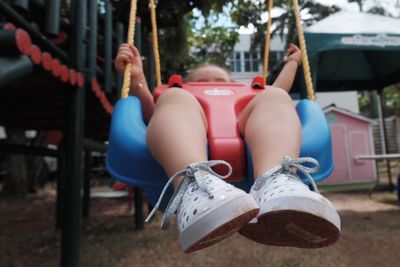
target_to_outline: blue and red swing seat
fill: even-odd
[[[261,77],[254,78],[252,84],[234,83],[183,83],[179,76],[172,75],[168,85],[162,85],[156,88],[154,92],[155,101],[166,90],[172,87],[179,87],[192,93],[200,103],[205,113],[208,123],[208,152],[210,160],[214,159],[225,160],[233,166],[233,173],[227,180],[244,190],[248,192],[253,183],[251,155],[239,133],[237,126],[238,117],[251,99],[256,95],[264,90],[269,90],[265,87]],[[147,200],[152,204],[156,202],[168,178],[161,167],[150,154],[146,142],[146,133],[147,127],[143,121],[140,101],[132,96],[118,101],[113,112],[106,164],[109,173],[116,179],[130,185],[144,188]],[[329,176],[333,170],[332,152],[330,131],[323,112],[314,101],[303,99],[297,104],[296,109],[302,125],[302,133],[301,156],[313,157],[319,161],[320,165],[319,171],[311,176],[317,182]],[[169,197],[165,197],[164,203],[160,207],[162,211],[166,207]],[[172,196],[173,191],[171,187],[168,193]]]

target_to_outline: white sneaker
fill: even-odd
[[[231,172],[231,168],[229,164],[223,161],[209,161],[189,165],[187,169],[172,176],[164,189],[178,176],[185,176],[184,180],[176,191],[169,204],[165,212],[163,220],[161,223],[161,228],[167,228],[169,220],[177,210],[177,226],[180,233],[180,241],[184,252],[188,253],[205,248],[225,239],[239,230],[258,214],[259,209],[255,200],[245,192],[221,180],[230,176]],[[225,176],[221,176],[215,173],[211,167],[219,164],[223,164],[229,167],[229,173]],[[151,218],[161,201],[163,192],[158,203],[148,217]]]
[[[331,203],[324,197],[320,195],[316,186],[309,173],[316,172],[318,168],[318,162],[310,158],[302,158],[293,160],[286,156],[282,161],[282,165],[271,170],[257,179],[250,192],[259,205],[260,211],[256,218],[238,232],[250,239],[263,244],[277,246],[285,246],[307,248],[317,248],[327,246],[336,242],[340,235],[340,217]],[[296,174],[296,170],[302,172],[310,181],[314,188],[314,192],[309,189]],[[317,166],[314,168],[307,168],[300,163],[311,163]]]

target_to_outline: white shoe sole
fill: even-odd
[[[258,214],[259,210],[258,204],[256,202],[251,196],[246,194],[230,201],[223,203],[218,207],[211,211],[205,214],[194,222],[194,223],[186,228],[180,235],[180,240],[185,253],[190,253],[205,248],[225,239],[239,230]]]
[[[308,248],[318,248],[328,246],[336,242],[340,235],[340,218],[335,209],[331,206],[314,199],[302,197],[282,197],[268,201],[262,209],[262,214],[259,215],[256,223],[250,223],[239,231],[243,235],[257,242],[268,245]]]

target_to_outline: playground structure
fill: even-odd
[[[103,1],[103,6],[96,0],[47,1],[41,0],[26,0],[16,1],[0,0],[0,125],[10,129],[48,131],[56,130],[63,135],[57,150],[4,142],[0,143],[0,154],[18,154],[53,157],[58,160],[57,202],[55,215],[57,228],[61,230],[60,260],[61,266],[79,266],[82,213],[84,218],[89,215],[90,184],[89,177],[91,157],[91,151],[105,152],[113,103],[121,93],[122,77],[113,74],[113,58],[119,45],[124,42],[126,19],[127,1]],[[153,72],[154,58],[147,50],[152,50],[152,43],[148,41],[150,23],[141,23],[151,19],[147,1],[139,1],[140,11],[136,19],[135,46],[140,50],[145,43],[142,55],[149,54],[145,61],[148,67],[149,86],[154,88],[155,80]],[[158,18],[159,26],[164,27],[176,25],[176,18],[201,5],[200,1],[193,1],[181,6],[180,13],[165,0],[157,5],[167,11]],[[136,187],[134,191],[135,213],[135,229],[143,229],[143,194],[141,189]],[[83,183],[83,201],[81,197],[81,183]],[[115,11],[119,16],[112,16]]]
[[[57,217],[62,231],[61,266],[79,266],[81,210],[80,188],[81,180],[85,182],[85,203],[88,204],[88,184],[81,171],[81,166],[86,165],[90,162],[90,150],[105,151],[104,141],[108,138],[110,115],[113,110],[112,102],[120,95],[119,89],[122,83],[121,77],[113,77],[112,66],[113,43],[118,44],[124,41],[124,31],[122,23],[112,24],[112,5],[107,2],[104,16],[98,16],[97,1],[91,0],[71,1],[70,11],[71,15],[69,22],[59,13],[61,0],[50,1],[50,5],[43,5],[44,1],[35,0],[27,1],[4,1],[0,0],[2,30],[0,36],[1,40],[9,40],[0,45],[6,44],[0,58],[0,125],[12,128],[46,130],[59,129],[63,134],[63,140],[57,151],[34,147],[28,147],[12,144],[0,144],[1,153],[42,155],[58,157],[65,167],[60,170],[63,179],[59,180]],[[37,11],[44,13],[46,9],[46,21],[53,21],[42,24],[26,14]],[[96,39],[99,32],[104,32],[103,52],[98,52],[99,44]],[[141,43],[140,20],[136,20],[136,32],[137,48]],[[147,13],[141,14],[143,21],[151,15]],[[83,205],[84,214],[88,213],[88,206]],[[140,201],[140,189],[135,195]],[[139,226],[143,218],[136,218]],[[81,157],[82,151],[85,151],[85,158]],[[89,31],[84,31],[89,24]],[[5,54],[14,56],[7,58]]]
[[[119,93],[121,78],[113,74],[112,61],[116,46],[123,42],[124,28],[121,22],[114,24],[112,15],[113,5],[106,0],[105,13],[100,13],[97,0],[67,1],[56,0],[52,1],[33,0],[29,1],[8,1],[0,0],[0,125],[10,129],[48,131],[56,130],[62,133],[62,140],[57,150],[32,146],[1,142],[0,147],[0,154],[19,154],[55,157],[58,161],[58,168],[56,220],[57,228],[61,230],[61,266],[79,266],[81,226],[81,212],[85,218],[89,215],[90,183],[89,178],[91,156],[91,151],[105,152],[111,114],[113,110],[112,102]],[[142,191],[136,187],[135,192],[136,215],[135,219],[137,228],[143,227],[143,222],[141,206],[142,202]],[[137,21],[137,46],[140,47],[140,20]],[[81,196],[82,182],[84,186],[83,202]]]
[[[239,115],[250,100],[263,89],[269,90],[265,83],[267,74],[270,36],[271,16],[267,25],[267,29],[264,70],[263,77],[255,77],[251,86],[237,83],[188,83],[184,84],[181,78],[175,75],[170,78],[168,85],[161,85],[157,39],[157,26],[155,18],[155,7],[154,2],[150,1],[152,18],[153,40],[156,64],[157,87],[154,92],[154,98],[156,102],[160,94],[169,88],[178,87],[189,92],[196,97],[202,106],[209,125],[208,135],[208,152],[210,160],[225,160],[233,166],[233,172],[227,181],[236,182],[236,186],[248,192],[253,182],[251,157],[249,152],[245,150],[245,145],[237,129],[237,123]],[[131,65],[127,64],[125,72],[121,98],[113,114],[106,165],[108,170],[114,178],[130,185],[143,187],[149,202],[157,207],[161,203],[156,202],[159,195],[163,195],[166,178],[164,171],[152,157],[147,148],[146,139],[146,126],[142,119],[141,105],[139,100],[135,97],[127,97],[130,86]],[[302,143],[300,155],[304,157],[314,157],[320,162],[320,168],[307,183],[313,183],[329,176],[333,169],[332,150],[329,129],[322,111],[314,101],[314,92],[300,17],[298,2],[293,0],[293,8],[302,56],[305,83],[308,99],[301,100],[296,107],[302,126]],[[137,8],[137,1],[133,0],[131,4],[130,25],[128,32],[128,44],[133,44],[135,20]],[[268,6],[268,12],[272,11],[272,0]],[[165,202],[161,204],[163,210],[167,203]],[[172,196],[172,189],[167,193]]]
[[[228,179],[243,189],[248,191],[252,184],[252,171],[250,153],[245,150],[244,144],[236,129],[236,116],[245,105],[261,89],[253,89],[244,84],[198,83],[182,84],[182,90],[191,91],[195,96],[199,97],[202,104],[205,108],[210,127],[209,140],[209,154],[212,159],[223,159],[229,162],[234,168],[234,174]],[[146,125],[143,123],[140,102],[134,97],[130,97],[120,101],[116,107],[111,128],[110,141],[107,158],[107,167],[112,176],[128,184],[143,187],[150,202],[155,203],[167,178],[161,168],[151,156],[147,148],[145,140]],[[302,100],[297,107],[297,111],[301,119],[303,131],[308,134],[303,135],[301,155],[313,156],[320,159],[321,166],[320,171],[313,176],[316,181],[321,180],[329,175],[333,169],[331,154],[330,133],[322,111],[312,100]],[[168,90],[168,85],[156,88],[155,95],[158,96],[163,90]],[[223,114],[222,118],[215,114]],[[209,95],[202,93],[209,91]],[[228,96],[222,92],[229,92]],[[128,125],[126,121],[133,122]],[[168,194],[173,194],[171,189]]]

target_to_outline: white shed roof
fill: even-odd
[[[352,112],[335,106],[333,105],[323,108],[324,113],[327,114],[331,112],[335,112],[340,113],[347,116],[363,121],[369,123],[374,123],[374,121],[373,120],[358,114]]]
[[[317,33],[348,34],[356,34],[354,33],[364,34],[373,33],[400,34],[400,19],[393,18],[379,15],[364,13],[357,12],[341,11],[330,16],[306,28],[304,32]]]

